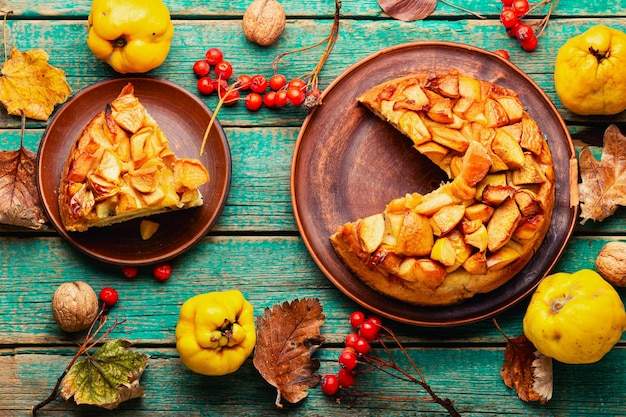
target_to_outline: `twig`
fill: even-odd
[[[408,352],[400,342],[393,331],[385,327],[382,327],[389,335],[397,345],[405,356],[413,368],[417,373],[420,379],[418,380],[414,378],[409,374],[403,370],[396,367],[396,369],[406,376],[410,377],[412,381],[420,385],[430,396],[434,402],[444,407],[452,417],[461,417],[460,413],[455,409],[450,399],[439,397],[426,382],[422,372],[410,356]],[[387,350],[386,345],[385,348]]]
[[[340,0],[336,0],[335,3],[336,7],[333,24],[328,40],[326,48],[323,54],[315,68],[311,76],[311,86],[313,90],[318,89],[319,74],[331,52],[335,44],[339,34],[340,10],[342,5]]]
[[[407,371],[401,368],[396,361],[390,349],[379,334],[377,340],[387,355],[388,359],[383,358],[373,347],[368,354],[360,355],[361,360],[370,367],[358,371],[359,374],[371,372],[374,370],[379,370],[390,376],[399,380],[417,384],[421,387],[428,393],[428,397],[417,398],[403,397],[394,397],[371,394],[362,392],[353,388],[340,388],[340,394],[337,398],[339,403],[342,399],[349,399],[348,409],[352,407],[358,398],[367,397],[391,401],[429,401],[440,405],[445,408],[448,413],[451,417],[461,417],[461,415],[455,408],[451,400],[447,398],[442,398],[438,396],[426,381],[420,369],[392,330],[386,327],[380,326],[401,351],[417,374],[417,378]]]
[[[486,17],[478,13],[454,4],[444,0],[439,0],[441,3],[453,8],[455,8],[459,10],[472,15],[481,19],[486,19]]]
[[[550,4],[550,8],[547,13],[541,21],[539,25],[539,30],[536,36],[538,37],[542,34],[546,27],[553,12],[557,6],[560,0],[545,0],[540,3],[534,6],[529,12],[533,11],[540,6],[542,11],[547,4]]]
[[[326,43],[326,47],[320,59],[312,71],[300,77],[307,80],[307,88],[315,93],[319,93],[319,75],[335,44],[338,38],[340,23],[340,12],[342,5],[341,0],[335,0],[335,11],[333,23],[330,34],[315,44],[282,53],[277,56],[272,62],[273,73],[277,73],[277,66],[282,60],[286,56],[291,54],[298,53],[312,49]],[[311,95],[306,98],[303,107],[308,111],[312,110],[319,103],[319,99],[318,95]]]
[[[216,119],[218,113],[220,109],[224,103],[226,99],[232,91],[238,90],[237,83],[232,84],[222,96],[220,96],[219,100],[213,112],[212,116],[206,129],[203,138],[199,154],[202,156],[203,154],[205,145],[212,127]],[[218,97],[219,93],[220,84],[218,84]]]
[[[39,410],[56,399],[60,393],[60,387],[64,379],[78,358],[99,343],[104,337],[108,336],[115,327],[125,322],[125,319],[121,320],[116,318],[114,323],[99,337],[95,339],[106,323],[106,315],[107,309],[104,304],[98,315],[91,325],[84,341],[80,346],[77,352],[73,357],[57,381],[50,395],[44,400],[33,407],[31,412],[34,417]],[[98,324],[95,330],[93,330],[96,323]]]

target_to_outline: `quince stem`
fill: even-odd
[[[563,308],[571,298],[571,297],[567,296],[563,296],[558,298],[554,300],[553,301],[551,305],[551,312],[554,314],[558,314]]]

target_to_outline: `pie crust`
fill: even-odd
[[[490,292],[512,279],[528,262],[539,247],[549,228],[555,200],[555,175],[550,149],[536,122],[528,113],[513,90],[452,71],[442,74],[415,74],[387,81],[367,91],[357,99],[376,115],[411,139],[416,150],[425,155],[446,173],[450,180],[426,195],[415,193],[400,196],[388,203],[384,211],[356,220],[350,219],[329,238],[334,250],[346,266],[367,285],[388,296],[414,305],[441,306],[456,304],[477,294]]]
[[[74,143],[66,159],[61,175],[59,191],[59,209],[64,228],[69,231],[85,231],[92,227],[100,227],[170,211],[200,206],[204,203],[199,187],[209,182],[209,173],[199,160],[188,158],[178,158],[169,146],[167,137],[134,94],[134,87],[130,82],[122,90],[119,95],[89,122]]]

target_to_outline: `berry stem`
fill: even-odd
[[[541,35],[546,27],[553,12],[557,6],[560,0],[544,0],[539,3],[535,5],[530,9],[528,13],[530,13],[536,10],[543,10],[549,3],[550,7],[547,13],[540,22],[538,27],[539,29],[536,34],[537,38]]]
[[[340,390],[341,394],[338,400],[345,399],[351,400],[347,408],[351,408],[358,398],[367,397],[391,401],[427,401],[436,403],[444,407],[450,416],[455,417],[461,417],[460,413],[456,410],[451,400],[447,398],[442,398],[438,396],[426,381],[420,369],[392,330],[384,326],[380,326],[383,333],[378,335],[376,339],[386,354],[386,358],[383,358],[373,347],[368,354],[360,356],[359,363],[364,363],[369,365],[369,367],[358,371],[359,374],[367,373],[378,370],[401,381],[405,381],[419,385],[427,392],[428,396],[419,398],[401,397],[390,397],[365,393],[352,388],[342,387]],[[390,348],[383,338],[389,338],[394,345],[397,346],[409,362],[414,371],[417,373],[417,378],[408,371],[402,369],[396,360]]]
[[[277,56],[272,62],[272,67],[275,74],[277,71],[277,66],[282,60],[282,58],[290,54],[302,52],[319,46],[326,43],[326,47],[324,52],[315,67],[311,72],[305,74],[300,78],[307,79],[307,88],[311,88],[313,90],[318,90],[319,80],[319,75],[335,44],[339,34],[340,18],[340,10],[342,6],[341,0],[335,0],[335,11],[333,23],[330,34],[318,42],[312,45],[282,53]],[[312,109],[316,103],[314,105],[307,109],[308,110]]]
[[[447,1],[443,0],[439,0],[441,3],[453,8],[455,8],[461,11],[472,15],[480,19],[486,19],[486,17],[476,12],[467,9]]]
[[[213,112],[212,116],[206,129],[203,138],[200,150],[200,156],[204,155],[203,154],[205,145],[212,127],[214,123],[218,113],[220,109],[229,95],[229,93],[237,89],[237,82],[235,82],[227,89],[226,93],[220,96],[219,100]],[[219,96],[219,90],[218,93]]]
[[[397,337],[393,331],[386,327],[382,327],[402,352],[418,375],[419,379],[415,378],[407,372],[398,367],[393,360],[393,368],[409,379],[411,381],[421,386],[429,395],[433,402],[441,405],[447,410],[449,415],[453,417],[460,417],[460,414],[454,407],[451,400],[447,398],[442,398],[438,396],[426,381],[421,371]],[[391,352],[382,339],[380,339],[381,344],[389,356],[391,357]]]
[[[316,66],[311,76],[311,86],[314,90],[318,88],[318,82],[319,74],[331,52],[335,44],[339,34],[340,10],[342,5],[340,0],[336,0],[335,3],[336,7],[333,24],[331,31],[327,39],[328,39],[325,51]]]

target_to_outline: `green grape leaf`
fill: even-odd
[[[73,395],[76,404],[86,404],[98,406],[110,410],[116,408],[121,402],[135,398],[141,397],[145,395],[144,389],[140,386],[139,381],[148,361],[148,355],[129,350],[131,342],[121,339],[117,339],[105,342],[93,355],[88,355],[85,359],[75,362],[62,382],[60,394],[65,400],[69,400]]]

